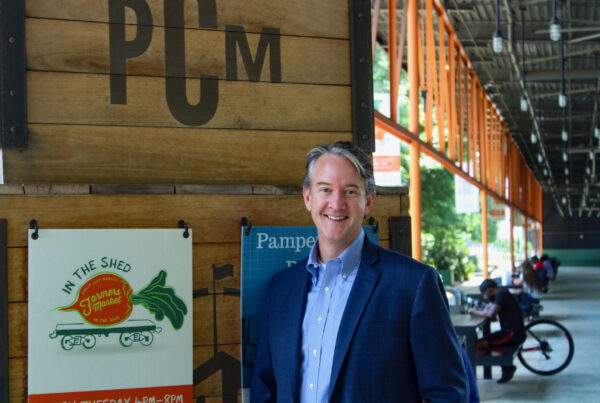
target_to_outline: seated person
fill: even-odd
[[[491,302],[483,309],[472,308],[468,311],[473,315],[485,317],[494,320],[499,317],[501,330],[493,333],[477,341],[477,349],[479,354],[489,352],[492,348],[500,346],[519,345],[525,340],[525,329],[520,308],[516,300],[507,288],[498,286],[493,280],[487,279],[481,283],[480,288],[481,293],[485,299]],[[502,375],[497,383],[504,383],[509,381],[513,376],[516,370],[516,366],[502,366]]]
[[[528,316],[534,304],[540,301],[543,285],[531,262],[525,260],[520,266],[520,278],[512,280],[514,285],[522,285],[523,289],[523,293],[520,295],[519,302],[519,306],[526,316]]]
[[[550,281],[554,280],[556,276],[556,273],[555,268],[552,261],[548,255],[544,254],[540,259],[545,268],[547,272],[547,276]]]
[[[531,260],[532,265],[542,284],[542,293],[546,293],[548,289],[549,279],[546,267],[545,266],[535,255]]]

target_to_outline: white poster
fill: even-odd
[[[464,213],[468,214],[478,212],[480,211],[480,192],[478,188],[457,175],[454,175],[455,189],[455,205],[456,213]]]
[[[33,229],[29,234],[28,373],[29,402],[89,402],[93,401],[120,402],[193,402],[192,243],[192,236],[185,238],[181,229],[104,229],[70,230],[40,229],[38,239],[32,239]]]

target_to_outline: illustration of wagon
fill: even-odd
[[[151,320],[143,319],[130,319],[116,326],[110,327],[92,327],[83,323],[56,324],[56,329],[48,336],[52,339],[62,336],[61,342],[61,347],[65,350],[70,350],[77,345],[83,345],[84,348],[89,349],[93,348],[96,343],[96,336],[103,336],[108,337],[112,333],[120,334],[119,339],[120,344],[125,347],[130,347],[135,342],[139,342],[145,346],[149,346],[153,341],[153,333],[160,333],[162,328],[157,326]]]

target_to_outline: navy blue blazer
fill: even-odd
[[[469,395],[467,378],[459,350],[457,339],[447,308],[443,286],[435,270],[399,253],[374,245],[365,237],[361,261],[341,322],[335,347],[330,387],[330,402],[420,402],[424,399],[432,402],[467,402]],[[301,374],[301,358],[302,324],[310,278],[305,259],[275,275],[271,281],[261,322],[261,332],[251,387],[251,402],[298,402]]]

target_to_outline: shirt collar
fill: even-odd
[[[365,236],[364,230],[361,230],[355,239],[336,259],[341,260],[342,268],[342,275],[349,275],[359,264]],[[317,241],[311,249],[307,263],[307,270],[313,275],[313,283],[316,283],[319,274],[318,270],[320,262],[318,256],[319,241]]]

